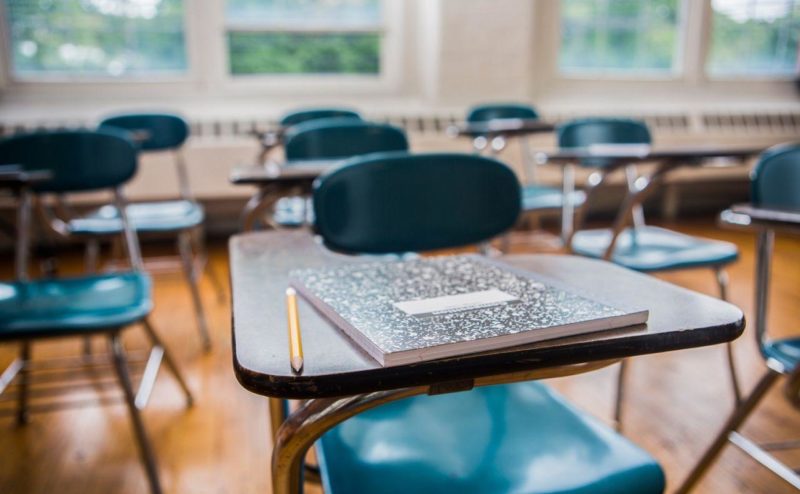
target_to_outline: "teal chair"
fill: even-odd
[[[771,273],[771,263],[775,232],[768,228],[760,228],[758,232],[757,253],[754,334],[767,370],[750,393],[732,413],[721,430],[677,492],[686,493],[700,480],[705,472],[713,463],[729,441],[775,473],[796,489],[800,489],[800,475],[771,454],[769,450],[797,449],[799,441],[782,438],[780,442],[769,445],[759,445],[748,438],[739,430],[761,400],[781,377],[786,377],[784,391],[786,398],[795,409],[800,411],[800,340],[798,336],[780,339],[770,339],[767,329],[767,311]],[[751,189],[751,202],[755,207],[800,212],[800,143],[774,147],[762,154],[752,174]]]
[[[357,111],[346,108],[332,107],[317,107],[290,111],[283,115],[279,120],[279,129],[266,132],[256,132],[255,134],[259,139],[261,145],[261,149],[256,159],[256,163],[265,163],[272,151],[282,145],[285,131],[295,125],[310,121],[331,118],[350,118],[358,120],[362,120],[361,115]]]
[[[362,119],[361,115],[356,111],[348,108],[330,107],[318,107],[292,111],[282,116],[279,121],[279,125],[283,128],[288,128],[295,125],[309,121],[330,118],[350,118],[358,120]]]
[[[391,125],[364,121],[346,117],[313,120],[294,125],[285,133],[285,157],[288,166],[294,161],[313,160],[332,160],[377,152],[398,151],[407,151],[409,146],[404,130]]]
[[[690,236],[662,228],[645,225],[642,204],[626,201],[615,224],[627,224],[628,215],[632,217],[632,227],[626,228],[580,230],[582,220],[586,213],[587,204],[580,213],[576,230],[569,241],[569,248],[574,253],[590,257],[605,259],[633,270],[650,273],[696,268],[706,268],[714,271],[722,299],[727,300],[727,276],[723,268],[738,259],[738,249],[734,244]],[[618,118],[586,118],[568,122],[558,128],[558,138],[560,149],[586,148],[594,144],[617,144],[650,145],[652,141],[650,133],[645,123],[637,120]],[[617,171],[613,162],[602,158],[586,158],[579,165],[600,170],[600,178],[594,184],[602,184],[609,174]],[[624,380],[627,364],[623,361],[620,370],[614,416],[617,423],[621,427],[624,392]],[[727,343],[727,355],[735,400],[739,403],[740,393],[735,370],[731,343]],[[626,166],[625,171],[630,194],[635,194],[637,174],[635,166]]]
[[[163,113],[129,113],[110,116],[101,121],[99,125],[101,129],[111,128],[127,131],[138,145],[141,152],[167,152],[173,154],[178,180],[180,198],[175,200],[135,203],[129,205],[128,214],[134,229],[141,234],[168,234],[175,238],[183,272],[190,290],[195,315],[203,346],[207,351],[212,345],[199,285],[200,274],[196,260],[205,267],[210,280],[216,288],[219,299],[224,300],[224,288],[219,278],[208,263],[203,231],[205,216],[203,207],[193,198],[182,148],[190,133],[188,122],[178,115]],[[87,269],[95,270],[99,239],[116,237],[122,229],[118,210],[112,205],[106,205],[86,215],[59,219],[65,222],[67,233],[87,239]]]
[[[573,407],[538,381],[514,384],[482,387],[466,392],[409,398],[363,412],[328,431],[316,444],[322,481],[326,494],[369,493],[373,494],[510,493],[572,494],[585,493],[660,493],[665,486],[662,469],[649,455],[601,423]],[[489,240],[513,226],[520,212],[520,187],[513,171],[499,161],[474,155],[385,153],[355,158],[317,181],[314,188],[315,228],[329,248],[352,254],[416,251],[461,246]]]
[[[309,160],[332,160],[349,158],[355,156],[377,152],[400,151],[408,150],[409,144],[404,131],[400,128],[385,124],[365,121],[350,117],[332,117],[305,121],[288,128],[284,138],[284,144],[286,165],[291,167],[294,162]],[[307,197],[295,196],[279,199],[274,208],[274,223],[284,227],[296,227],[306,225],[313,221]]]
[[[572,225],[571,217],[573,209],[582,206],[585,201],[585,194],[581,191],[575,191],[570,194],[570,205],[565,205],[563,190],[557,187],[544,186],[536,183],[537,175],[537,165],[531,157],[530,147],[527,138],[523,136],[519,138],[522,152],[522,161],[524,165],[527,184],[522,187],[522,210],[527,213],[539,213],[562,212],[562,234],[565,238],[571,233]],[[487,122],[498,119],[508,119],[539,120],[540,116],[534,107],[526,104],[510,103],[498,103],[496,104],[479,104],[468,109],[466,121],[470,123]],[[501,152],[506,146],[505,138],[499,136],[494,138],[492,142],[488,142],[486,136],[477,136],[473,141],[473,148],[480,153],[489,145],[494,154]]]
[[[42,195],[86,192],[113,188],[122,226],[120,233],[124,238],[132,267],[130,271],[111,274],[90,274],[78,277],[30,280],[27,275],[27,250],[31,204],[30,191],[23,191],[19,207],[17,266],[17,281],[0,283],[0,342],[21,341],[21,355],[4,374],[0,386],[0,393],[17,377],[19,383],[17,389],[17,417],[19,422],[28,421],[31,353],[32,342],[44,339],[102,335],[108,339],[111,351],[111,360],[124,396],[152,493],[161,493],[155,456],[140,415],[140,409],[147,403],[147,394],[141,394],[141,390],[148,388],[157,374],[157,367],[152,369],[150,382],[140,386],[140,394],[133,391],[121,335],[122,331],[135,324],[143,326],[153,346],[150,361],[159,365],[163,359],[181,385],[189,406],[192,402],[192,396],[174,361],[147,318],[153,307],[150,278],[143,272],[138,240],[127,215],[121,186],[135,174],[137,160],[135,147],[125,134],[109,130],[92,131],[63,131],[21,135],[0,141],[0,163],[16,163],[29,170],[50,170],[53,179],[35,187],[35,192]]]
[[[470,123],[479,122],[486,122],[498,119],[512,119],[537,120],[540,118],[538,113],[535,108],[527,104],[511,103],[488,103],[471,106],[468,110],[466,121]]]

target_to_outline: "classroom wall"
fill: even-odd
[[[214,79],[161,83],[82,83],[20,84],[9,80],[0,67],[0,133],[51,125],[91,126],[104,114],[121,110],[166,108],[185,114],[196,130],[186,149],[192,184],[203,201],[228,200],[242,201],[253,189],[232,187],[227,180],[230,169],[238,163],[252,161],[257,146],[245,129],[254,122],[268,124],[289,108],[319,104],[343,104],[362,109],[368,117],[405,125],[415,151],[449,150],[469,151],[469,142],[447,138],[442,131],[449,121],[462,118],[466,107],[476,102],[520,100],[534,103],[548,119],[561,120],[583,115],[618,114],[664,121],[653,125],[656,143],[689,142],[765,145],[800,137],[800,99],[791,81],[710,81],[695,71],[671,80],[565,78],[557,73],[559,25],[558,0],[387,0],[392,16],[388,29],[397,55],[394,78],[385,85],[362,90],[351,84],[306,82],[302,84],[249,81],[241,84]],[[131,197],[138,200],[171,197],[177,189],[167,156],[150,156],[143,158],[139,174],[129,188]],[[185,0],[191,8],[190,28],[211,24],[212,31],[222,29],[219,11],[196,7],[221,4],[219,0]],[[709,12],[703,9],[706,2],[690,1],[688,22],[696,22]],[[202,68],[219,64],[219,53],[201,46]],[[502,156],[523,175],[518,151],[513,147]],[[532,142],[541,149],[554,146],[552,136],[544,136]],[[741,168],[730,177],[733,182],[745,183],[747,170]],[[549,183],[558,183],[558,174],[545,172],[540,178]],[[699,177],[690,176],[683,179],[688,183]],[[691,69],[691,58],[683,61]]]

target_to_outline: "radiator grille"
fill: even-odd
[[[771,113],[762,112],[740,113],[717,113],[692,114],[684,113],[658,114],[630,114],[626,116],[643,120],[656,132],[683,133],[721,132],[748,135],[783,134],[800,135],[800,113],[785,112]],[[203,138],[244,137],[256,132],[277,128],[277,119],[204,119],[190,121],[192,136]],[[448,126],[461,120],[461,114],[444,113],[431,115],[366,115],[369,119],[398,126],[410,133],[441,133]],[[42,130],[88,128],[93,127],[93,122],[77,120],[49,120],[45,121],[0,121],[0,135],[6,136],[18,133]],[[590,115],[571,112],[544,114],[546,120],[558,123]]]

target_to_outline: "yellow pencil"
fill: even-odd
[[[302,372],[304,361],[303,357],[302,344],[297,303],[296,292],[294,288],[290,287],[286,289],[286,296],[288,319],[289,340],[290,360],[292,370],[296,373]]]

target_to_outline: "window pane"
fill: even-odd
[[[378,74],[379,70],[380,37],[376,34],[359,34],[355,33],[339,34],[269,33],[235,33],[229,33],[230,59],[230,69],[232,74],[284,73],[288,74],[311,73],[320,73]]]
[[[186,71],[187,66],[184,37],[182,0],[6,0],[10,21],[13,72],[23,75],[50,74],[68,74],[100,76],[118,76]]]
[[[280,25],[284,26],[318,24],[358,26],[358,25],[373,26],[377,25],[381,22],[380,0],[228,0],[226,12],[228,21],[250,23],[254,21],[262,21],[271,25]]]
[[[707,64],[709,72],[713,75],[791,75],[798,72],[798,44],[800,44],[800,0],[713,0],[713,26],[711,46]]]
[[[227,0],[226,14],[229,25],[228,35],[230,72],[235,75],[250,74],[378,74],[380,70],[381,27],[382,21],[381,0]]]
[[[645,2],[638,0],[561,0],[561,20],[562,36],[559,65],[562,72],[628,72],[645,71],[670,72],[673,68],[677,43],[677,28],[679,16],[679,0],[650,0]]]

